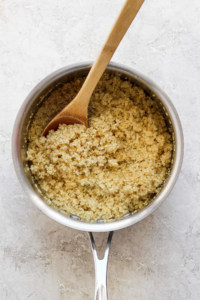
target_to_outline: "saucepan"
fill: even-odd
[[[29,166],[26,160],[27,143],[28,143],[27,135],[32,118],[47,94],[51,90],[59,83],[68,81],[76,77],[87,75],[92,64],[87,62],[65,67],[54,72],[41,81],[29,94],[22,105],[18,113],[14,126],[13,132],[12,147],[13,161],[17,175],[27,195],[40,210],[50,218],[63,225],[79,230],[88,232],[91,242],[95,266],[95,299],[107,300],[107,265],[110,245],[112,237],[114,231],[130,226],[142,220],[151,214],[166,199],[173,187],[176,181],[180,171],[183,157],[183,134],[181,124],[178,115],[174,106],[168,97],[158,86],[145,76],[139,72],[128,67],[114,63],[110,63],[105,72],[117,73],[121,76],[128,79],[144,89],[147,94],[156,96],[162,107],[167,121],[173,132],[173,138],[174,142],[172,164],[169,176],[159,194],[154,197],[148,206],[141,210],[135,213],[130,213],[123,216],[120,220],[107,222],[103,220],[99,220],[94,223],[85,222],[80,220],[77,216],[73,215],[66,216],[50,207],[45,200],[45,198],[39,190],[31,174]],[[103,259],[99,259],[96,249],[95,243],[92,232],[109,232],[105,254]]]

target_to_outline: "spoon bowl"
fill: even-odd
[[[74,116],[72,116],[64,114],[60,114],[58,115],[48,123],[48,125],[44,130],[42,134],[44,136],[46,136],[50,130],[57,130],[59,126],[59,124],[68,124],[66,125],[81,124],[86,126],[86,127],[88,126],[88,122],[87,119],[83,120]]]

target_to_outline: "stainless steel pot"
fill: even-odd
[[[102,219],[94,223],[89,223],[79,220],[77,216],[66,216],[53,209],[47,205],[41,193],[37,188],[33,181],[29,168],[26,161],[27,138],[27,134],[29,127],[31,118],[36,111],[39,105],[44,98],[46,93],[54,87],[59,82],[65,82],[77,76],[86,75],[91,66],[91,63],[82,63],[65,67],[51,74],[41,81],[29,94],[22,105],[18,113],[13,130],[12,148],[13,160],[17,175],[24,189],[28,196],[39,209],[48,216],[59,223],[72,228],[84,231],[88,231],[91,241],[95,266],[95,275],[96,279],[95,294],[95,299],[107,299],[106,278],[107,264],[110,244],[113,231],[127,227],[140,221],[152,213],[166,198],[172,189],[176,181],[180,171],[183,157],[183,133],[178,115],[172,103],[168,97],[161,89],[145,76],[134,70],[115,63],[108,64],[107,72],[116,72],[141,86],[150,94],[156,95],[164,109],[166,116],[173,129],[174,135],[174,152],[172,168],[170,175],[161,191],[150,204],[141,211],[134,214],[129,214],[125,216],[120,220],[106,223]],[[104,258],[100,260],[97,254],[92,232],[110,232]]]

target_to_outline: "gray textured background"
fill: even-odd
[[[33,0],[0,0],[0,195],[0,212],[1,216],[0,235],[0,300],[36,300],[93,299],[94,274],[92,258],[87,234],[64,227],[49,219],[33,206],[24,194],[14,173],[11,155],[11,136],[13,124],[16,114],[26,95],[40,80],[51,72],[65,65],[87,60],[94,60],[122,5],[123,0]],[[200,0],[147,0],[142,9],[114,56],[112,60],[135,68],[153,79],[171,98],[181,118],[185,137],[185,155],[182,171],[175,187],[165,203],[152,215],[137,225],[115,233],[111,249],[108,279],[110,299],[135,300],[200,300],[200,275],[199,270],[200,252],[200,98]],[[104,234],[96,235],[100,247],[105,239]]]

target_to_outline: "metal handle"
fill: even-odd
[[[94,235],[90,232],[89,231],[89,235],[91,242],[91,246],[94,260],[95,270],[95,293],[94,300],[106,300],[108,299],[107,290],[107,266],[108,262],[109,250],[113,234],[113,232],[110,232],[108,236],[106,248],[105,250],[103,259],[99,259],[97,253],[95,242],[93,236]]]

